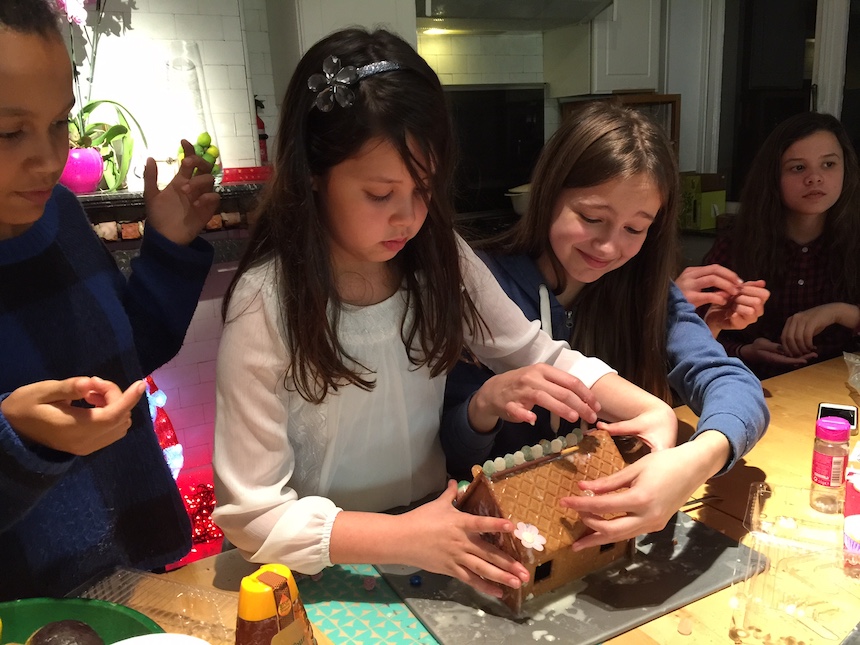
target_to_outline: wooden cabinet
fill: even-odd
[[[561,102],[560,106],[562,118],[566,117],[585,101],[618,99],[622,104],[631,106],[647,114],[664,128],[672,143],[677,156],[679,148],[681,98],[680,94],[660,94],[652,92],[646,93],[621,93],[603,96],[591,96],[571,99]]]
[[[589,24],[564,27],[544,32],[544,77],[549,89],[549,96],[555,98],[587,94],[598,94],[632,90],[655,91],[660,88],[660,49],[662,0],[613,0],[613,4],[602,12]]]

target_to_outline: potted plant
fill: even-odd
[[[101,185],[108,191],[114,191],[123,186],[129,170],[134,148],[134,138],[131,131],[131,123],[146,146],[146,138],[139,123],[127,108],[118,102],[106,99],[91,100],[92,82],[94,75],[101,24],[109,0],[57,0],[58,6],[65,12],[70,24],[69,34],[71,55],[73,60],[75,93],[79,110],[70,119],[70,149],[69,160],[59,181],[77,193],[94,191]],[[90,51],[90,64],[86,98],[81,90],[80,77],[76,59],[76,33],[78,29]],[[85,6],[95,4],[95,22],[91,27],[87,24],[88,14]]]
[[[144,144],[148,144],[140,125],[131,113],[120,103],[110,100],[96,100],[86,103],[70,120],[70,157],[74,150],[88,149],[95,151],[101,163],[103,174],[102,179],[107,191],[114,191],[123,186],[130,167],[134,146],[134,138],[131,133],[130,123],[133,123]],[[105,115],[110,107],[115,115],[115,121],[111,122]],[[78,153],[88,155],[92,157],[92,153]]]

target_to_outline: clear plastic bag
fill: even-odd
[[[860,354],[854,353],[843,352],[843,356],[849,372],[848,385],[858,394],[860,394]]]

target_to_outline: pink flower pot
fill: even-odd
[[[95,192],[103,175],[103,163],[102,158],[97,148],[74,148],[69,151],[69,155],[65,166],[60,178],[59,182],[76,194]]]

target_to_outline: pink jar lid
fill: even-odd
[[[816,428],[816,436],[821,439],[832,442],[839,442],[848,441],[850,434],[850,424],[847,420],[840,417],[830,416],[817,419]]]

